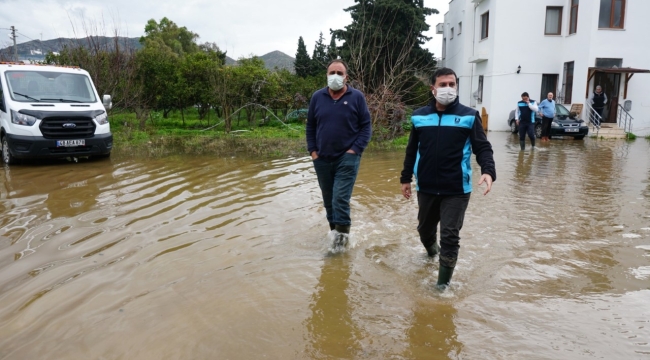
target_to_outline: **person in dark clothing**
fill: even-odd
[[[527,133],[533,149],[535,148],[535,119],[538,107],[535,101],[530,99],[528,93],[524,92],[521,96],[522,100],[518,102],[515,114],[515,118],[516,122],[519,127],[519,133],[520,145],[522,152],[525,148],[525,137]]]
[[[432,76],[431,84],[434,100],[428,105],[414,111],[411,118],[412,125],[400,179],[402,195],[407,199],[411,198],[411,180],[415,174],[418,204],[419,208],[417,229],[422,243],[431,258],[439,253],[439,269],[437,287],[442,290],[449,284],[458,258],[460,234],[472,189],[470,157],[473,151],[482,170],[479,185],[486,184],[484,195],[490,192],[492,184],[496,179],[496,173],[492,148],[483,129],[480,115],[476,110],[460,104],[456,94],[457,77],[454,71],[448,68],[439,68]],[[436,244],[437,225],[440,224],[440,247]]]
[[[607,103],[607,98],[606,94],[602,92],[602,87],[599,85],[597,85],[595,90],[592,94],[589,99],[590,103],[594,109],[602,119],[603,113],[604,108]]]
[[[351,226],[350,201],[360,162],[360,158],[371,137],[371,120],[364,95],[346,83],[347,77],[347,65],[341,59],[335,59],[328,65],[327,72],[328,86],[317,91],[311,96],[307,119],[306,133],[307,147],[311,156],[321,190],[327,218],[331,230],[335,232],[335,246],[347,246]]]

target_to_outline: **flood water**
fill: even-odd
[[[450,289],[442,294],[435,289],[438,262],[427,258],[416,234],[417,201],[402,199],[399,182],[403,152],[365,154],[352,201],[352,245],[346,253],[330,254],[328,228],[313,167],[308,157],[273,160],[181,156],[154,160],[120,159],[11,166],[0,169],[0,359],[595,359],[650,359],[650,162],[648,141],[556,140],[521,153],[516,137],[500,132],[488,134],[494,148],[498,178],[490,195],[483,197],[476,186],[461,234],[460,256]]]

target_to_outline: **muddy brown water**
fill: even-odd
[[[534,151],[519,152],[517,139],[507,133],[490,133],[499,175],[491,194],[484,197],[474,190],[462,234],[460,257],[451,288],[443,294],[434,290],[438,263],[427,258],[415,232],[417,202],[404,200],[398,192],[403,152],[364,154],[352,202],[353,213],[352,246],[347,252],[333,255],[328,250],[327,224],[314,171],[308,157],[271,160],[179,156],[155,160],[119,159],[13,166],[0,169],[0,359],[621,359],[650,359],[650,144],[646,141],[555,140]]]

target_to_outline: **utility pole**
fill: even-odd
[[[12,25],[11,27],[12,37],[14,49],[14,61],[18,61],[18,55],[16,41],[17,38],[16,33],[17,29]]]

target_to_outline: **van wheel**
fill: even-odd
[[[515,120],[514,120],[512,121],[511,121],[510,125],[510,129],[511,133],[517,133],[518,131],[517,125]]]
[[[10,165],[14,164],[18,161],[11,154],[9,150],[8,142],[6,138],[7,137],[2,137],[2,160],[4,164]]]
[[[541,138],[542,132],[542,126],[540,125],[536,125],[534,129],[535,129],[535,137],[537,138]]]

